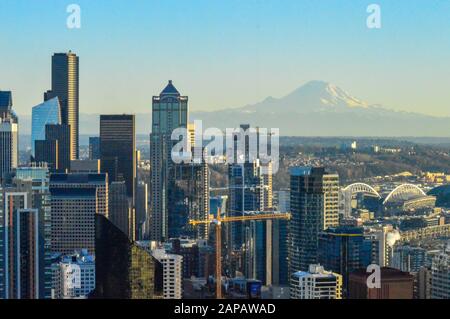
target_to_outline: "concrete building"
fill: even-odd
[[[152,251],[152,255],[162,264],[163,268],[163,293],[164,299],[181,299],[183,295],[182,282],[183,284],[183,269],[182,265],[183,261],[183,257],[179,255],[171,254],[167,253],[164,249],[156,249]]]
[[[432,277],[431,280],[431,299],[450,299],[450,255],[446,252],[444,252],[435,256],[432,261],[431,272]]]
[[[91,292],[95,289],[95,261],[94,256],[88,254],[87,250],[83,250],[79,253],[75,253],[71,255],[61,256],[58,261],[52,264],[52,299],[83,299],[88,297]]]
[[[323,267],[317,264],[314,264],[309,266],[309,271],[306,272],[302,271],[295,272],[291,277],[290,288],[290,295],[291,299],[342,299],[342,276],[333,272],[325,271]]]

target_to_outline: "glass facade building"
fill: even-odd
[[[307,271],[310,264],[317,264],[318,252],[319,234],[326,229],[330,227],[336,227],[339,223],[339,178],[337,174],[330,174],[322,167],[293,167],[290,171],[290,182],[291,186],[290,193],[291,218],[289,226],[290,232],[289,257],[289,270],[291,274],[299,271]]]
[[[187,128],[188,116],[188,96],[181,96],[170,80],[159,96],[154,96],[152,102],[152,130],[150,136],[150,161],[152,169],[151,172],[151,212],[150,239],[159,241],[168,238],[169,234],[168,190],[169,184],[173,179],[173,174],[172,170],[174,163],[171,158],[171,153],[172,147],[178,141],[172,141],[171,138],[172,131],[177,128]]]
[[[95,260],[96,266],[96,287],[93,297],[96,298],[119,299],[158,299],[162,298],[162,294],[163,284],[162,285],[163,272],[162,265],[148,251],[129,240],[128,236],[124,233],[109,220],[105,217],[100,215],[96,215],[95,240],[96,256]]]
[[[32,126],[31,139],[32,155],[35,156],[35,140],[46,140],[46,124],[61,124],[60,106],[58,98],[55,97],[40,104],[33,107],[32,110]]]
[[[365,239],[363,227],[341,226],[327,229],[319,235],[318,256],[319,263],[327,270],[342,274],[344,281],[344,290],[348,287],[349,274],[354,271],[361,269],[365,269],[371,263],[372,249],[372,245],[371,241]]]

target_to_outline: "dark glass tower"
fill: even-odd
[[[89,159],[91,160],[96,159],[100,159],[100,138],[98,137],[89,137]]]
[[[127,192],[127,196],[134,199],[136,172],[135,117],[134,115],[100,115],[100,149],[101,171],[108,174],[109,182],[121,181],[125,181]]]
[[[326,270],[338,273],[343,276],[344,286],[344,294],[348,286],[349,274],[354,271],[365,268],[371,263],[371,241],[365,240],[363,227],[341,226],[329,228],[319,235],[318,261]]]
[[[318,263],[318,250],[319,234],[325,229],[338,226],[339,222],[338,208],[339,202],[338,197],[339,179],[337,174],[330,174],[322,167],[293,167],[290,171],[290,181],[291,187],[290,196],[291,218],[289,227],[290,231],[289,260],[290,270],[290,274],[300,271],[308,271],[309,265]]]
[[[70,152],[71,138],[70,129],[68,125],[60,124],[47,124],[45,128],[45,132],[46,140],[51,141],[57,141],[57,155],[58,159],[57,161],[58,165],[57,170],[61,172],[65,172],[66,170],[70,170]]]
[[[70,125],[70,159],[77,159],[79,154],[78,152],[79,142],[79,57],[70,51],[67,53],[55,53],[52,57],[52,89],[44,95],[46,100],[47,100],[53,97],[58,97],[61,105],[61,114],[62,124]]]
[[[162,294],[162,266],[148,251],[129,240],[128,236],[125,234],[108,219],[100,215],[96,215],[95,235],[96,263],[96,287],[93,298],[120,299],[150,299],[161,298]]]

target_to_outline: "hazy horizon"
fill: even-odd
[[[386,1],[377,1],[381,8],[382,29],[368,29],[366,25],[368,1],[296,1],[292,0],[242,1],[233,0],[221,2],[203,0],[187,1],[176,0],[134,1],[113,0],[75,1],[81,8],[81,29],[67,29],[66,24],[68,3],[55,0],[32,2],[24,0],[3,0],[0,4],[0,35],[3,44],[0,62],[0,89],[13,91],[14,109],[19,115],[30,114],[32,106],[42,103],[42,93],[50,88],[51,66],[51,54],[73,50],[80,58],[80,113],[149,113],[151,109],[151,98],[162,90],[170,78],[181,94],[189,96],[190,111],[209,111],[238,107],[259,102],[270,96],[283,97],[310,80],[323,80],[337,85],[356,97],[371,104],[380,104],[394,110],[412,112],[437,116],[449,116],[450,84],[450,21],[446,12],[450,11],[450,2],[416,0],[405,3]]]

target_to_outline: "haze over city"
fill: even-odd
[[[68,1],[49,1],[3,0],[0,4],[0,36],[2,40],[2,58],[0,62],[0,88],[14,90],[15,111],[20,115],[29,113],[32,106],[41,102],[43,92],[50,83],[50,55],[54,52],[75,51],[80,57],[80,113],[121,113],[126,110],[136,113],[149,113],[151,109],[151,97],[159,93],[167,79],[173,79],[190,98],[190,111],[210,111],[253,104],[269,96],[282,97],[311,80],[323,80],[344,88],[354,96],[371,104],[383,104],[391,109],[442,116],[450,116],[448,109],[450,92],[446,87],[450,79],[449,3],[445,1],[412,1],[404,2],[380,1],[382,29],[367,29],[366,24],[368,1],[325,1],[314,3],[286,0],[272,1],[132,1],[133,5],[128,1],[77,1],[81,9],[81,29],[70,29],[66,27]]]

